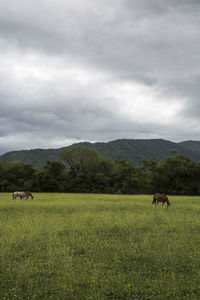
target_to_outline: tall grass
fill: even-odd
[[[169,197],[172,205],[170,209],[163,209],[161,205],[155,206],[151,204],[153,196],[139,195],[130,196],[116,195],[67,194],[34,193],[34,200],[11,200],[11,194],[0,194],[0,299],[75,299],[79,300],[92,299],[199,299],[200,295],[200,197]]]

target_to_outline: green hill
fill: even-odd
[[[154,159],[157,161],[159,161],[167,156],[171,155],[170,150],[177,149],[179,153],[190,158],[191,160],[196,161],[200,161],[200,142],[188,141],[177,143],[161,139],[121,139],[116,141],[104,142],[92,143],[86,142],[82,143],[74,144],[68,147],[72,147],[78,145],[86,145],[94,149],[100,153],[104,158],[121,159],[125,158],[129,161],[134,165],[138,164],[139,160],[144,157],[148,159]],[[30,164],[34,165],[36,167],[42,168],[45,164],[47,160],[59,160],[58,155],[61,148],[59,149],[38,149],[15,151],[9,152],[4,154],[0,156],[0,159],[10,162],[13,161],[19,161]]]
[[[200,154],[200,141],[194,141],[190,140],[188,141],[184,141],[179,143],[179,145],[180,145],[185,148],[189,150],[197,153]]]
[[[0,155],[0,160],[4,160],[8,162],[16,161],[20,161],[29,164],[31,164],[36,167],[42,168],[45,164],[47,160],[58,160],[58,155],[59,149],[33,149],[29,150],[26,150],[14,151],[6,153],[1,156]]]

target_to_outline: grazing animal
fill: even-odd
[[[34,199],[34,197],[30,191],[25,191],[25,193],[27,197],[28,200],[29,196],[33,199]]]
[[[21,192],[17,191],[13,193],[13,200],[17,198],[18,197],[21,199],[25,198],[27,200],[29,197],[30,195],[32,199],[34,198],[30,191],[19,191]]]
[[[159,202],[163,202],[162,203],[163,208],[164,206],[165,201],[167,203],[167,207],[171,207],[169,206],[171,205],[167,196],[168,195],[156,193],[153,197],[152,205],[153,204],[159,205],[158,204]]]
[[[13,200],[17,198],[18,197],[21,199],[26,198],[27,200],[27,196],[25,192],[23,192],[19,191],[21,192],[17,191],[13,193]]]

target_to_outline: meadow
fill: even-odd
[[[116,299],[199,299],[200,295],[200,197],[178,196],[169,196],[171,204],[171,209],[163,209],[161,204],[152,206],[152,195],[129,195],[71,194],[43,193],[34,193],[34,200],[12,200],[12,193],[0,193],[0,299],[75,299],[79,300],[90,299]]]

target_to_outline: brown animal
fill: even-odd
[[[26,195],[27,200],[29,197],[30,196],[33,200],[34,198],[34,197],[30,191],[26,191],[24,192]]]
[[[167,196],[168,195],[156,193],[153,197],[152,205],[153,204],[159,205],[158,204],[159,202],[163,202],[162,203],[163,208],[164,206],[165,201],[167,204],[167,208],[171,206],[169,205],[171,205]]]

